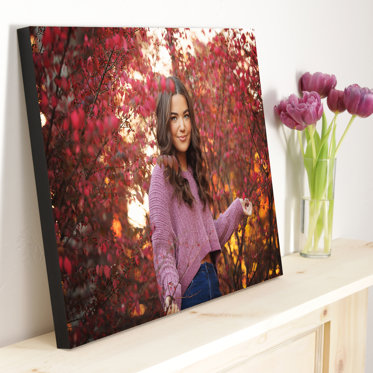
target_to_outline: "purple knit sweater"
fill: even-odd
[[[217,220],[213,220],[212,214],[207,205],[205,210],[198,194],[198,187],[194,179],[191,168],[182,172],[182,176],[188,180],[193,195],[195,199],[192,209],[185,202],[179,203],[177,197],[173,195],[173,186],[164,178],[163,167],[156,165],[152,173],[149,194],[149,208],[155,271],[158,284],[161,290],[160,298],[163,306],[166,298],[169,295],[174,298],[177,305],[181,309],[182,296],[199,269],[201,261],[209,252],[215,265],[221,252],[221,247],[225,245],[243,217],[244,213],[238,197]]]

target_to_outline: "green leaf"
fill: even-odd
[[[305,158],[313,158],[312,147],[311,137],[308,131],[305,131],[306,135],[307,144],[305,154]],[[316,153],[317,154],[320,147],[320,141],[321,143],[320,137],[317,131],[315,129],[314,133],[314,137]]]
[[[325,215],[325,211],[324,207],[326,202],[322,201],[318,201],[317,204],[317,211],[319,214],[317,218],[317,221],[314,236],[314,247],[318,247],[321,236],[324,231],[325,225],[325,219],[327,218]]]
[[[336,123],[333,127],[332,136],[331,134],[330,148],[329,155],[330,153],[330,158],[335,158],[336,142]]]
[[[330,200],[334,200],[334,182],[335,174],[334,170],[335,166],[335,158],[330,158],[329,161],[328,173],[328,177],[327,184],[328,182],[327,199]]]
[[[332,126],[329,126],[329,127],[322,137],[320,142],[320,146],[319,151],[317,155],[317,159],[324,159],[328,158],[329,151],[328,150],[328,142],[330,131],[331,133]]]
[[[327,126],[327,121],[325,113],[325,111],[323,111],[322,118],[322,130],[321,134],[322,133],[321,137],[323,138],[325,135],[327,131],[328,125]]]
[[[325,199],[326,197],[327,176],[328,174],[328,161],[326,160],[322,160],[320,159],[316,164],[314,175],[314,197],[317,199]]]
[[[328,178],[328,190],[327,195],[329,200],[333,200],[334,198],[334,181],[335,175],[334,171],[335,165],[336,159],[335,161],[336,141],[336,122],[333,127],[333,130],[331,136],[329,153],[330,155],[329,165]]]
[[[310,197],[313,198],[314,194],[314,178],[313,161],[312,157],[309,157],[304,159],[304,166],[306,170],[308,178],[309,189],[310,193]]]

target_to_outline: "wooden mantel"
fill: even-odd
[[[367,311],[367,290],[373,283],[373,242],[339,239],[333,241],[332,257],[326,259],[306,259],[297,254],[283,257],[283,276],[268,281],[209,302],[90,343],[71,350],[60,350],[56,348],[54,332],[4,347],[0,349],[0,372],[41,372],[45,373],[60,372],[122,372],[143,371],[238,372],[242,371],[261,372],[345,372],[364,373]]]

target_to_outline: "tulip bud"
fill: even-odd
[[[367,88],[361,88],[358,84],[354,84],[347,87],[344,91],[344,101],[346,108],[349,113],[353,115],[357,115],[364,118],[370,116],[373,112],[373,91]]]
[[[314,91],[319,94],[321,98],[327,97],[331,89],[335,88],[337,83],[335,75],[324,74],[320,72],[317,72],[311,75],[308,71],[307,73],[303,74],[300,80],[300,90],[309,92]]]
[[[327,104],[330,110],[334,112],[335,113],[340,113],[346,110],[345,104],[344,101],[344,92],[339,90],[333,89],[331,89],[327,98]]]
[[[323,107],[321,103],[321,98],[317,92],[304,92],[303,97],[299,99],[296,95],[292,95],[286,100],[282,100],[278,106],[275,106],[275,110],[284,124],[293,129],[296,129],[300,131],[304,130],[308,125],[316,123],[321,117],[323,112]]]

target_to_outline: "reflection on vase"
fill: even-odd
[[[316,164],[312,158],[306,158],[304,164],[307,177],[310,196],[303,197],[301,203],[301,230],[300,245],[301,249],[300,254],[306,257],[327,257],[331,255],[331,248],[333,221],[334,201],[335,171],[336,159],[319,159]]]

